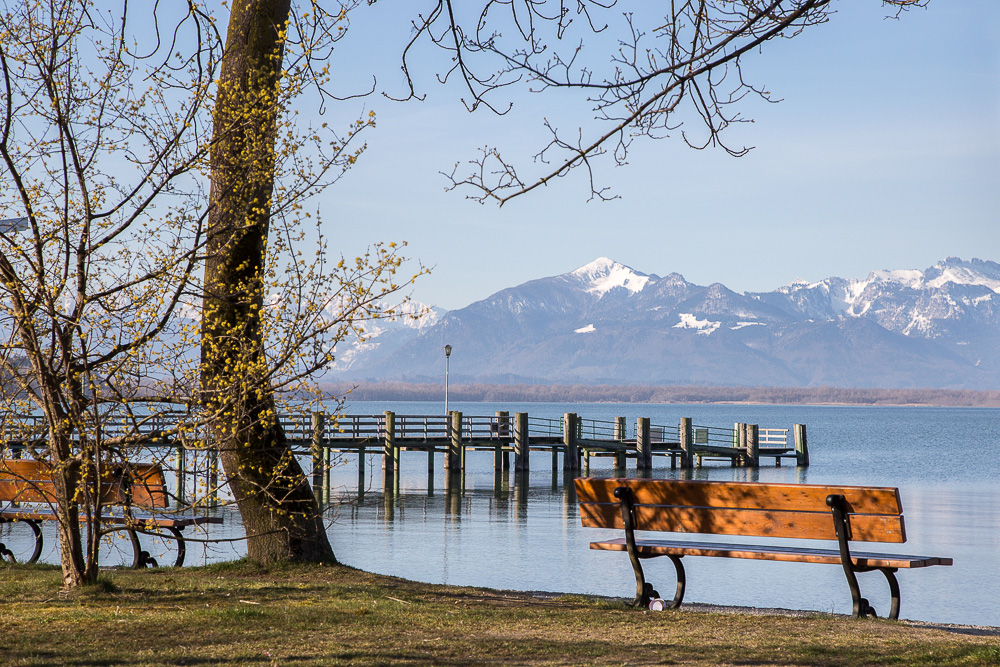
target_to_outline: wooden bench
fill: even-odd
[[[575,482],[584,527],[624,529],[625,537],[590,543],[591,549],[628,552],[636,578],[635,604],[644,607],[660,595],[645,580],[640,560],[667,555],[676,567],[677,590],[669,607],[679,608],[685,594],[686,578],[681,558],[688,555],[814,563],[838,564],[843,567],[852,596],[854,617],[876,616],[876,612],[861,594],[855,573],[880,570],[889,582],[891,600],[890,619],[898,619],[900,598],[895,572],[899,569],[953,564],[951,558],[860,552],[852,552],[851,545],[858,542],[903,543],[906,539],[899,493],[895,488],[790,484],[741,483],[668,480],[578,478]],[[835,548],[814,548],[769,544],[742,544],[637,538],[634,531],[658,531],[756,537],[832,540],[838,542]]]
[[[104,511],[100,519],[110,527],[101,532],[105,535],[124,530],[130,540],[133,556],[132,567],[158,566],[157,560],[141,547],[138,535],[161,535],[164,530],[177,541],[177,553],[174,566],[183,566],[186,550],[183,529],[189,526],[224,523],[222,518],[197,516],[165,511],[168,506],[168,495],[162,468],[156,464],[131,464],[109,468],[100,486]],[[0,524],[18,522],[29,526],[34,534],[34,549],[26,563],[36,563],[44,546],[40,522],[56,520],[54,485],[47,462],[30,459],[2,459],[0,463]],[[0,541],[0,557],[11,562],[16,561],[14,552]],[[82,512],[80,520],[87,520]]]

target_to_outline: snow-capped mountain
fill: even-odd
[[[334,373],[342,373],[350,371],[359,361],[377,354],[381,356],[389,354],[409,342],[417,335],[436,324],[445,311],[414,301],[409,301],[390,307],[391,314],[362,324],[363,333],[361,338],[354,336],[337,344],[335,351],[335,361],[328,369]],[[336,317],[336,313],[331,313],[330,317]]]
[[[443,344],[452,344],[452,377],[464,381],[809,386],[996,388],[1000,383],[1000,263],[949,258],[924,271],[873,271],[863,280],[831,278],[815,283],[795,282],[772,292],[739,294],[720,284],[698,287],[674,272],[664,277],[643,273],[604,257],[573,271],[508,288],[458,311],[433,313],[417,326],[401,326],[376,333],[368,343],[339,353],[333,376],[352,379],[439,380]]]

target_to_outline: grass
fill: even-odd
[[[262,568],[243,561],[196,568],[104,572],[100,584],[80,591],[61,592],[59,569],[47,566],[0,566],[0,665],[261,665],[617,665],[1000,665],[1000,638],[883,621],[862,621],[824,615],[797,617],[681,612],[642,613],[618,602],[576,596],[541,597],[526,593],[423,584],[363,572],[346,567],[305,565]]]

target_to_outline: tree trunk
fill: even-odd
[[[80,516],[80,500],[87,495],[82,487],[85,482],[80,462],[72,459],[70,439],[50,428],[49,435],[50,465],[50,477],[53,484],[60,550],[60,558],[64,587],[73,588],[96,581],[98,570],[96,558],[96,550],[91,548],[93,558],[87,558],[84,554]]]
[[[245,525],[249,558],[262,562],[335,560],[316,501],[276,419],[275,400],[267,375],[261,317],[264,305],[263,278],[266,272],[266,248],[274,182],[276,127],[280,102],[279,90],[284,49],[283,36],[290,12],[289,0],[248,0],[233,3],[220,77],[213,132],[208,258],[206,262],[202,328],[202,402],[206,409],[217,414],[213,435]]]

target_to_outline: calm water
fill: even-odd
[[[698,479],[895,486],[900,489],[906,520],[908,543],[876,546],[880,551],[953,557],[954,566],[898,572],[902,594],[901,617],[928,621],[1000,626],[1000,409],[597,404],[453,404],[449,407],[469,415],[492,415],[496,410],[527,411],[531,416],[556,418],[571,410],[586,419],[650,417],[654,425],[675,425],[681,417],[692,417],[696,425],[726,427],[737,421],[778,428],[807,423],[811,461],[807,470],[788,465],[748,470],[717,463],[694,471]],[[433,484],[429,489],[425,452],[402,452],[400,494],[381,493],[379,458],[368,457],[366,493],[358,500],[356,456],[348,455],[333,473],[340,504],[332,510],[329,533],[339,560],[362,569],[428,582],[631,597],[635,582],[626,554],[589,551],[588,543],[609,533],[580,527],[576,503],[568,497],[561,473],[553,477],[548,453],[534,453],[527,489],[514,489],[513,479],[494,478],[492,452],[469,453],[463,493],[446,493],[442,483],[443,456],[436,457]],[[851,599],[842,570],[835,566],[689,557],[687,602],[850,612]],[[350,413],[441,414],[441,403],[358,403],[347,406]],[[880,573],[858,575],[863,593],[882,614],[888,611],[888,587]],[[223,546],[189,544],[188,564],[235,557],[241,552],[239,542]],[[646,577],[663,592],[673,590],[673,568],[667,558],[645,561]],[[612,475],[610,459],[601,458],[591,465],[590,475]],[[238,516],[230,515],[222,535],[239,533]],[[43,559],[54,563],[58,557],[50,542]],[[653,477],[670,477],[677,473],[660,467]]]

